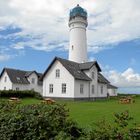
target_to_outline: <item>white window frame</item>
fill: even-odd
[[[60,69],[56,69],[56,78],[59,78],[60,76]]]
[[[80,84],[80,94],[84,94],[84,84]]]
[[[16,91],[19,91],[19,87],[16,87]]]
[[[53,84],[49,84],[49,93],[53,93]]]
[[[62,83],[62,93],[65,94],[66,92],[66,83]]]

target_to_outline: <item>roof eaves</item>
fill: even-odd
[[[78,80],[87,81],[92,81],[92,79],[88,78],[90,79],[84,79],[75,77],[77,78],[74,79]]]
[[[54,62],[59,58],[55,57],[48,67],[45,71],[40,79],[40,80],[44,80],[43,79],[49,70],[52,66]]]

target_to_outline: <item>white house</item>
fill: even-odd
[[[108,91],[109,96],[117,96],[117,89],[119,89],[115,86],[110,84],[107,85]]]
[[[64,59],[56,57],[54,59],[43,75],[43,96],[46,97],[56,98],[71,99],[87,99],[106,98],[107,96],[107,85],[109,82],[108,80],[104,78],[104,77],[101,73],[100,74],[101,70],[97,62],[96,61],[83,63],[78,63]]]
[[[43,75],[43,96],[46,97],[56,98],[71,99],[87,99],[106,98],[107,96],[107,84],[109,84],[109,81],[106,79],[104,77],[100,72],[101,72],[101,70],[97,62],[96,61],[83,63],[78,63],[64,59],[56,57],[54,59]]]
[[[41,78],[42,74],[38,73],[35,71],[27,71],[19,70],[8,68],[4,68],[1,73],[0,76],[0,90],[32,90],[36,91],[40,93],[42,93],[42,82],[40,80],[40,76]]]
[[[44,73],[42,77],[43,83],[43,96],[46,97],[54,98],[73,99],[93,99],[93,100],[97,98],[107,98],[108,94],[107,95],[108,91],[107,86],[110,82],[101,74],[101,69],[97,62],[97,61],[88,62],[87,49],[87,45],[86,28],[88,24],[87,19],[87,12],[83,8],[78,5],[70,11],[69,24],[70,39],[69,52],[69,60],[64,59],[57,57],[55,57],[49,66]]]

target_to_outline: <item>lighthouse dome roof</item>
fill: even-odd
[[[81,7],[80,8],[79,3],[77,6],[70,10],[70,19],[71,19],[77,16],[84,17],[82,18],[87,19],[87,11]]]

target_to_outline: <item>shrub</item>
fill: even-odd
[[[129,124],[130,120],[134,119],[131,117],[130,116],[128,111],[124,111],[126,112],[119,113],[115,113],[114,115],[115,119],[114,117],[114,123],[111,124],[109,123],[105,120],[99,121],[98,123],[94,124],[94,125],[91,131],[89,131],[88,135],[87,135],[89,139],[90,140],[94,139],[99,140],[140,140],[140,129],[135,125],[130,128]]]
[[[90,127],[86,129],[82,128],[79,128],[77,124],[71,120],[70,121],[68,112],[67,108],[66,110],[64,105],[56,104],[50,105],[46,104],[48,105],[42,103],[34,105],[18,105],[14,103],[9,103],[5,101],[1,101],[0,104],[0,140],[140,140],[140,127],[139,127],[135,124],[133,125],[128,123],[132,120],[132,117],[130,116],[128,111],[127,111],[120,113],[115,113],[114,116],[114,123],[109,124],[106,120],[102,120]]]
[[[11,90],[1,90],[0,93],[0,97],[4,97],[2,98],[7,97],[16,97],[21,98],[30,97],[34,97],[40,99],[42,99],[42,97],[40,93],[30,90],[21,91]]]
[[[41,104],[31,105],[19,105],[3,102],[1,103],[0,104],[0,139],[5,140],[54,140],[52,139],[61,140],[65,140],[63,139],[71,140],[78,139],[82,134],[82,129],[78,128],[76,123],[68,119],[68,112],[63,105],[56,104],[52,105],[47,105],[40,103]]]

